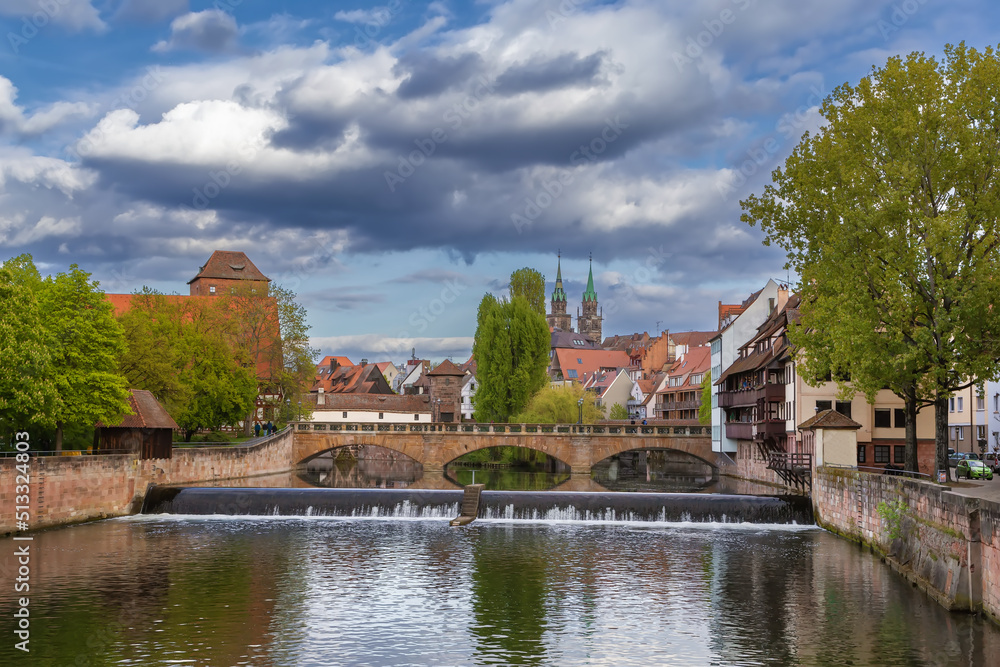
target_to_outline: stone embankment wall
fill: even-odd
[[[171,459],[140,460],[135,454],[32,457],[30,461],[30,513],[29,530],[137,512],[150,484],[191,484],[285,472],[291,468],[292,430],[288,429],[253,447],[215,447],[174,449]],[[14,456],[0,459],[0,503],[6,510],[0,514],[0,535],[13,532],[17,529],[14,511],[18,472]]]
[[[821,527],[866,546],[879,555],[894,569],[950,610],[984,611],[994,622],[1000,623],[1000,504],[982,499],[962,496],[934,483],[886,475],[863,473],[847,468],[822,467],[814,471],[812,493],[815,518]],[[899,512],[888,511],[895,504]]]

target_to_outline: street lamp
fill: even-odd
[[[584,398],[581,397],[578,401],[578,409],[579,411],[578,424],[582,425],[582,414],[583,410]]]
[[[301,399],[298,402],[298,421],[301,421],[302,403]]]

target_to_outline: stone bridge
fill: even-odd
[[[294,425],[293,464],[301,464],[329,450],[352,445],[375,445],[403,454],[422,464],[425,471],[441,471],[450,462],[466,453],[490,447],[503,446],[522,447],[542,452],[568,465],[573,473],[589,473],[593,465],[610,456],[632,450],[672,450],[684,452],[706,463],[716,472],[722,463],[711,449],[710,427],[695,426],[484,424],[428,423],[419,424],[337,423],[298,422]]]

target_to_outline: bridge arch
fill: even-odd
[[[542,452],[568,465],[574,473],[589,473],[593,464],[615,454],[631,450],[665,449],[682,451],[702,460],[715,471],[720,464],[711,448],[710,430],[706,427],[587,425],[481,424],[382,424],[360,423],[317,424],[303,422],[295,424],[292,463],[299,464],[325,451],[349,445],[374,445],[406,455],[423,465],[425,470],[442,470],[446,464],[469,452],[496,446],[522,447]]]

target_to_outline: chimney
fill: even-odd
[[[331,375],[335,372],[339,365],[339,363],[335,357],[331,356],[329,365],[330,369],[330,373]]]
[[[366,358],[362,358],[360,364],[363,367],[367,365],[368,361]]]
[[[317,405],[325,405],[325,398],[324,389],[319,386],[317,396]]]
[[[786,304],[788,299],[789,293],[788,287],[785,283],[779,286],[777,292],[777,309],[782,309]]]

